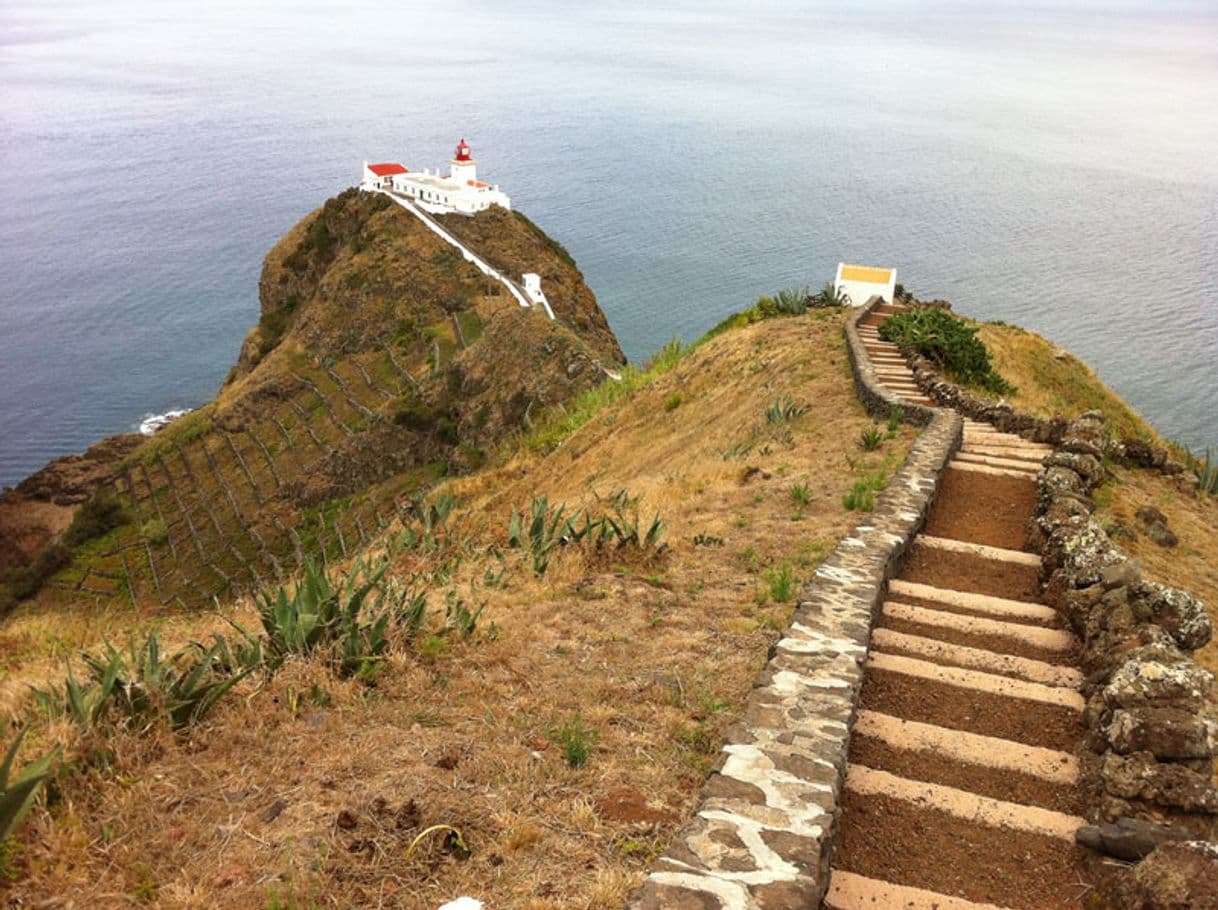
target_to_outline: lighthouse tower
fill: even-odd
[[[454,157],[451,162],[451,170],[450,179],[462,185],[467,185],[477,181],[476,170],[476,161],[472,156],[471,149],[463,137],[456,148]]]

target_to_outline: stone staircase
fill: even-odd
[[[1089,888],[1084,852],[1073,843],[1076,830],[1083,825],[1075,751],[1083,731],[1082,676],[1075,664],[1079,644],[1039,596],[1040,556],[1024,550],[1025,526],[1036,505],[1036,477],[1050,448],[966,419],[963,442],[944,475],[927,524],[915,541],[901,574],[891,582],[871,639],[857,718],[852,732],[839,832],[824,906],[833,910],[977,910],[1024,910],[1083,907]],[[909,404],[935,406],[918,387],[897,347],[880,339],[878,325],[898,308],[882,307],[869,314],[858,330],[882,384]]]

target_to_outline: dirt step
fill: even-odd
[[[985,465],[992,467],[1024,471],[1034,475],[1038,473],[1041,466],[1040,462],[1027,459],[1008,458],[1004,456],[986,455],[968,451],[959,451],[954,460]]]
[[[1000,597],[986,594],[940,587],[900,577],[889,582],[889,595],[904,602],[925,603],[936,609],[960,612],[1005,620],[1045,626],[1055,626],[1060,624],[1060,617],[1056,610],[1043,604]]]
[[[891,601],[886,601],[882,608],[882,618],[885,628],[955,644],[1053,663],[1071,657],[1077,653],[1079,642],[1067,631],[1014,622],[1010,622]]]
[[[996,477],[1010,477],[1024,480],[1030,484],[1034,484],[1036,475],[1025,471],[1006,468],[1000,468],[953,459],[949,465],[950,469],[964,472]]]
[[[950,538],[921,534],[916,539],[917,544],[935,549],[958,553],[970,554],[982,558],[1032,567],[1038,570],[1042,567],[1041,556],[1024,551],[962,541]]]
[[[1038,452],[1026,452],[1014,449],[976,445],[964,445],[958,454],[969,454],[978,456],[999,458],[1034,465],[1039,468],[1043,463],[1044,455]]]
[[[879,880],[835,869],[831,874],[829,886],[823,906],[832,910],[882,910],[886,908],[900,908],[904,910],[1010,910],[994,904],[976,902]]]
[[[942,589],[959,590],[1030,603],[1040,603],[1040,570],[1034,566],[1022,565],[980,557],[972,554],[933,548],[914,543],[909,553],[906,565],[901,574],[901,579],[930,585]]]
[[[860,707],[914,721],[1061,751],[1073,751],[1082,731],[1082,697],[1074,690],[1042,686],[1002,677],[884,655],[873,655],[867,666],[860,702]],[[1053,704],[1069,700],[1073,704]]]
[[[860,794],[849,789],[842,795],[843,814],[856,822],[845,826],[833,859],[835,871],[878,878],[904,887],[920,889],[977,903],[1016,910],[1078,910],[1087,891],[1085,852],[1060,838],[983,825],[903,800]],[[867,910],[895,910],[903,904],[876,902]]]
[[[1034,776],[1050,783],[1071,786],[1077,783],[1079,768],[1077,759],[1068,753],[1026,745],[999,738],[974,734],[908,720],[873,711],[860,711],[856,722],[855,733],[882,741],[891,746],[907,750],[931,752],[953,761]]]
[[[1047,685],[1080,688],[1084,676],[1076,668],[997,651],[944,641],[933,637],[914,635],[882,627],[872,631],[872,647],[887,653],[902,654],[938,663],[1018,678]]]
[[[915,681],[926,681],[974,691],[979,693],[1032,702],[1082,713],[1086,702],[1077,690],[1062,686],[1052,686],[970,669],[939,664],[921,659],[872,651],[867,660],[866,668],[908,677]]]

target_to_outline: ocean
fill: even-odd
[[[944,297],[965,313],[1033,328],[1079,355],[1166,435],[1195,447],[1218,444],[1218,410],[1208,398],[1218,356],[1218,8],[1212,3],[923,3],[565,2],[296,3],[4,0],[0,19],[0,485],[14,483],[49,460],[172,409],[199,406],[214,395],[258,315],[257,280],[265,251],[299,218],[358,179],[363,160],[400,160],[412,167],[444,165],[459,137],[470,140],[484,175],[575,256],[631,360],[642,360],[671,337],[693,339],[726,315],[785,285],[823,285],[841,259],[898,267],[900,280],[921,297]]]

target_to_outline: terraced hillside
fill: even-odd
[[[486,240],[500,266],[511,273],[540,272],[559,319],[553,323],[538,311],[523,309],[440,239],[382,197],[348,190],[302,220],[268,254],[260,281],[261,315],[217,399],[116,459],[77,500],[110,495],[122,506],[122,525],[74,549],[68,564],[43,587],[51,603],[89,598],[192,608],[256,589],[271,579],[290,576],[310,558],[327,565],[367,543],[441,475],[477,468],[490,448],[537,413],[604,379],[624,359],[591,292],[568,254],[524,218],[505,211],[481,213],[462,227],[474,241]]]

